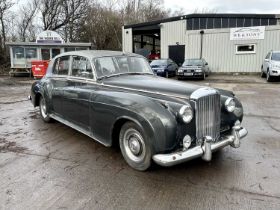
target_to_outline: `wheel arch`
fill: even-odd
[[[36,106],[34,107],[39,106],[40,100],[40,99],[42,96],[43,95],[39,92],[38,91],[35,95],[34,106]]]
[[[142,128],[143,130],[143,126],[135,119],[131,117],[127,116],[121,116],[116,119],[112,127],[111,132],[112,145],[115,146],[119,146],[119,137],[120,131],[123,125],[128,122],[132,122],[136,124]]]

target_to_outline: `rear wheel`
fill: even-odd
[[[50,116],[49,115],[47,105],[44,97],[42,95],[39,100],[39,108],[41,117],[44,122],[50,122],[51,120]]]
[[[122,126],[119,137],[119,142],[121,151],[124,158],[128,164],[129,165],[133,168],[140,171],[144,171],[148,169],[151,165],[152,159],[152,150],[150,145],[145,135],[144,136],[144,131],[136,124],[132,122],[127,122]]]

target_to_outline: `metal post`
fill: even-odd
[[[204,32],[202,29],[200,32],[201,36],[201,40],[200,51],[200,59],[202,59],[203,49],[203,36]]]

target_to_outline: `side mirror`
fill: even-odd
[[[206,65],[208,65],[207,61],[205,64]]]
[[[269,59],[265,59],[265,62],[269,62]]]

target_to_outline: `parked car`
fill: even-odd
[[[205,77],[209,75],[210,71],[208,65],[208,63],[203,58],[201,59],[186,59],[183,64],[181,68],[179,68],[178,73],[178,79],[182,79],[188,77],[193,77],[198,78],[205,79]]]
[[[150,64],[151,67],[154,73],[159,76],[162,76],[167,78],[171,76],[176,76],[176,73],[178,69],[178,65],[173,61],[170,59],[159,59],[157,60],[153,60]]]
[[[280,51],[270,51],[265,58],[261,67],[261,76],[264,77],[266,76],[266,78],[268,82],[272,81],[273,77],[279,77],[280,75]]]
[[[43,121],[48,122],[54,119],[73,128],[106,146],[119,144],[123,157],[132,168],[142,171],[148,169],[153,161],[161,166],[170,166],[200,157],[207,161],[211,161],[212,153],[229,145],[235,148],[240,147],[240,140],[247,135],[247,130],[241,126],[243,115],[242,105],[232,92],[224,90],[198,86],[182,82],[157,77],[153,73],[146,59],[140,55],[129,53],[106,51],[74,51],[60,54],[51,61],[46,74],[40,81],[36,81],[32,86],[30,99],[35,107],[39,106],[40,114]]]

